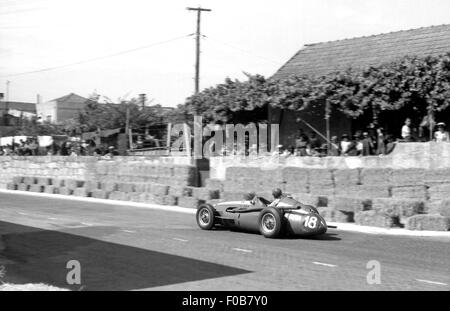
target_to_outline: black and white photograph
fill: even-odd
[[[277,310],[281,299],[307,303],[308,292],[444,292],[450,289],[450,0],[169,0],[0,0],[0,302],[3,292],[142,292],[178,310]]]

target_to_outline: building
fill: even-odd
[[[4,101],[0,101],[0,135],[7,133],[10,129],[10,127],[18,124],[22,118],[26,119],[30,119],[36,116],[36,104],[34,103],[23,102],[9,101],[8,102]]]
[[[350,67],[354,69],[362,69],[387,63],[408,56],[436,56],[450,52],[450,25],[440,25],[377,35],[326,42],[305,45],[284,65],[274,74],[273,78],[278,79],[287,78],[292,75],[299,75],[320,76],[331,72],[348,69]],[[325,134],[325,127],[324,112],[283,113],[282,111],[272,110],[269,114],[269,118],[274,122],[280,122],[280,139],[283,145],[293,144],[293,137],[299,128],[309,130],[305,123],[297,119],[301,118],[317,128],[321,133]],[[355,124],[346,117],[338,113],[332,116],[330,127],[332,135],[340,135],[355,130]]]
[[[72,119],[77,117],[79,113],[90,101],[89,99],[83,97],[73,93],[67,95],[47,102],[41,103],[37,105],[37,115],[42,121],[54,123],[61,123],[67,120]]]

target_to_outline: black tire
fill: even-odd
[[[267,238],[278,238],[282,234],[283,226],[283,217],[282,212],[275,208],[271,207],[267,207],[261,211],[258,220],[258,224],[260,232],[263,235]]]
[[[198,226],[203,230],[212,230],[215,224],[215,216],[216,212],[214,208],[209,204],[203,204],[198,207],[196,215],[196,218]]]

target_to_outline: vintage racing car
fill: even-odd
[[[238,201],[224,202],[213,205],[209,204],[203,204],[198,207],[196,214],[197,223],[202,230],[210,230],[217,226],[254,232],[259,232],[267,238],[275,238],[286,235],[310,236],[324,234],[328,227],[326,222],[314,206],[303,204],[296,200],[290,197],[286,197],[282,198],[276,207],[268,207],[271,202],[261,197],[256,196],[255,198],[249,201]]]

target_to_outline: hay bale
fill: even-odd
[[[429,214],[440,214],[440,210],[442,202],[443,201],[426,201],[424,207],[424,213]]]
[[[166,196],[162,196],[163,201],[163,205],[168,205],[173,206],[177,205],[178,198],[176,196],[168,195],[164,195]]]
[[[378,213],[374,210],[367,211],[362,211],[355,213],[354,219],[356,224],[363,226],[370,226],[375,227],[390,228],[398,226],[398,222],[395,217],[391,217],[387,215]]]
[[[97,189],[92,191],[91,196],[94,198],[104,199],[108,199],[109,197],[109,192],[103,190]]]
[[[118,183],[118,191],[129,193],[134,192],[135,190],[135,184],[133,183],[127,183],[121,182],[123,183]]]
[[[411,199],[422,200],[426,200],[428,199],[427,190],[425,186],[423,185],[419,185],[417,186],[410,186],[392,187],[391,189],[392,197],[398,199]]]
[[[49,185],[53,184],[51,182],[51,178],[45,177],[37,177],[36,179],[36,183],[43,186]]]
[[[150,190],[151,193],[155,195],[160,196],[168,195],[169,188],[170,187],[162,184],[152,184]]]
[[[51,184],[56,187],[63,187],[65,186],[64,179],[52,178],[52,180]]]
[[[59,194],[64,195],[72,195],[73,193],[73,189],[71,189],[67,187],[60,187],[59,190]]]
[[[28,185],[32,185],[36,184],[36,179],[35,177],[27,176],[23,178],[23,183]]]
[[[14,176],[12,180],[12,183],[17,184],[15,185],[22,183],[23,183],[24,177],[22,176]]]
[[[32,185],[31,184],[28,191],[32,192],[39,193],[43,192],[43,188],[44,186],[36,184]]]
[[[244,200],[244,196],[248,194],[249,193],[243,192],[230,192],[224,191],[226,192],[221,193],[220,197],[223,198],[224,201],[240,201]]]
[[[424,179],[426,184],[433,183],[449,183],[450,185],[450,168],[443,168],[441,169],[430,169],[425,171]]]
[[[391,183],[392,169],[386,168],[363,168],[360,172],[360,183],[363,185],[388,185]]]
[[[109,199],[114,200],[128,201],[129,199],[129,194],[124,192],[118,191],[114,191],[109,194]]]
[[[450,217],[450,200],[444,200],[440,202],[438,211],[441,216]]]
[[[307,184],[302,182],[303,181],[292,181],[290,182],[286,182],[286,184],[284,184],[284,189],[286,192],[293,193],[307,193],[308,191],[308,186]]]
[[[346,196],[361,197],[365,198],[386,197],[390,197],[390,188],[386,186],[382,185],[362,185],[350,186],[344,187],[346,186],[340,186],[336,185],[335,190],[336,195]]]
[[[109,181],[105,181],[100,183],[100,189],[107,192],[111,192],[116,191],[118,190],[118,186],[116,182]]]
[[[193,187],[192,190],[192,197],[199,199],[205,200],[218,199],[220,196],[220,192],[217,190],[211,190],[207,188],[200,187],[200,188]]]
[[[211,189],[222,191],[223,191],[224,187],[223,185],[223,181],[218,179],[205,178],[205,187]]]
[[[52,185],[46,185],[48,186],[44,186],[43,192],[49,194],[58,194],[59,192],[59,188],[56,187]]]
[[[66,179],[64,183],[66,185],[64,186],[73,190],[77,188],[80,188],[84,186],[84,181],[72,179]]]
[[[424,201],[419,200],[407,199],[381,198],[376,198],[372,200],[372,209],[381,214],[391,217],[409,217],[421,213],[425,212],[425,206]]]
[[[87,180],[89,181],[85,181],[84,185],[84,189],[85,187],[89,192],[93,192],[91,191],[95,190],[99,189],[99,182],[97,181],[91,180]]]
[[[407,186],[412,186],[423,185],[426,183],[424,182],[425,176],[425,170],[423,169],[415,168],[411,168],[409,169],[397,169],[393,170],[392,175],[392,186],[396,187]]]
[[[370,210],[372,206],[372,201],[369,199],[365,199],[356,197],[336,196],[329,197],[328,206],[332,207],[336,210],[344,212],[356,212]]]
[[[315,186],[334,187],[333,172],[332,170],[326,169],[309,169],[308,175],[309,177],[308,183],[310,187]]]
[[[83,187],[84,188],[78,188],[74,189],[73,194],[74,196],[85,197],[90,197],[91,193],[89,190]]]
[[[17,190],[18,186],[18,184],[14,183],[7,183],[6,188],[8,190]]]
[[[284,167],[281,171],[281,180],[287,183],[298,183],[304,185],[308,185],[309,181],[309,169],[297,167]]]
[[[178,203],[177,201],[178,206],[189,208],[193,208],[196,209],[202,202],[202,201],[196,198],[190,197],[182,197],[178,198]]]
[[[360,170],[358,169],[338,169],[333,172],[334,176],[334,183],[336,187],[341,186],[352,186],[360,184]]]
[[[30,186],[30,185],[23,183],[21,183],[17,185],[17,190],[22,191],[28,191]]]
[[[311,205],[315,207],[318,207],[319,205],[319,196],[305,193],[294,193],[292,194],[291,194],[294,199],[302,203],[307,205]]]
[[[334,208],[330,207],[322,207],[318,209],[320,215],[328,222],[334,222],[335,220],[335,212]]]
[[[307,192],[313,195],[326,196],[331,196],[335,195],[335,191],[333,186],[331,185],[310,185]]]
[[[224,186],[223,188],[225,192],[247,192],[258,191],[259,187],[258,186],[258,181],[255,179],[246,178],[242,178],[239,180],[227,180],[224,182]]]
[[[440,200],[444,200],[450,197],[450,183],[432,182],[434,183],[428,183],[428,187],[427,191],[428,193],[428,197],[431,201]]]
[[[437,215],[415,215],[408,218],[406,222],[406,229],[411,230],[416,230],[437,231],[449,231],[450,227],[450,217],[448,217]]]

